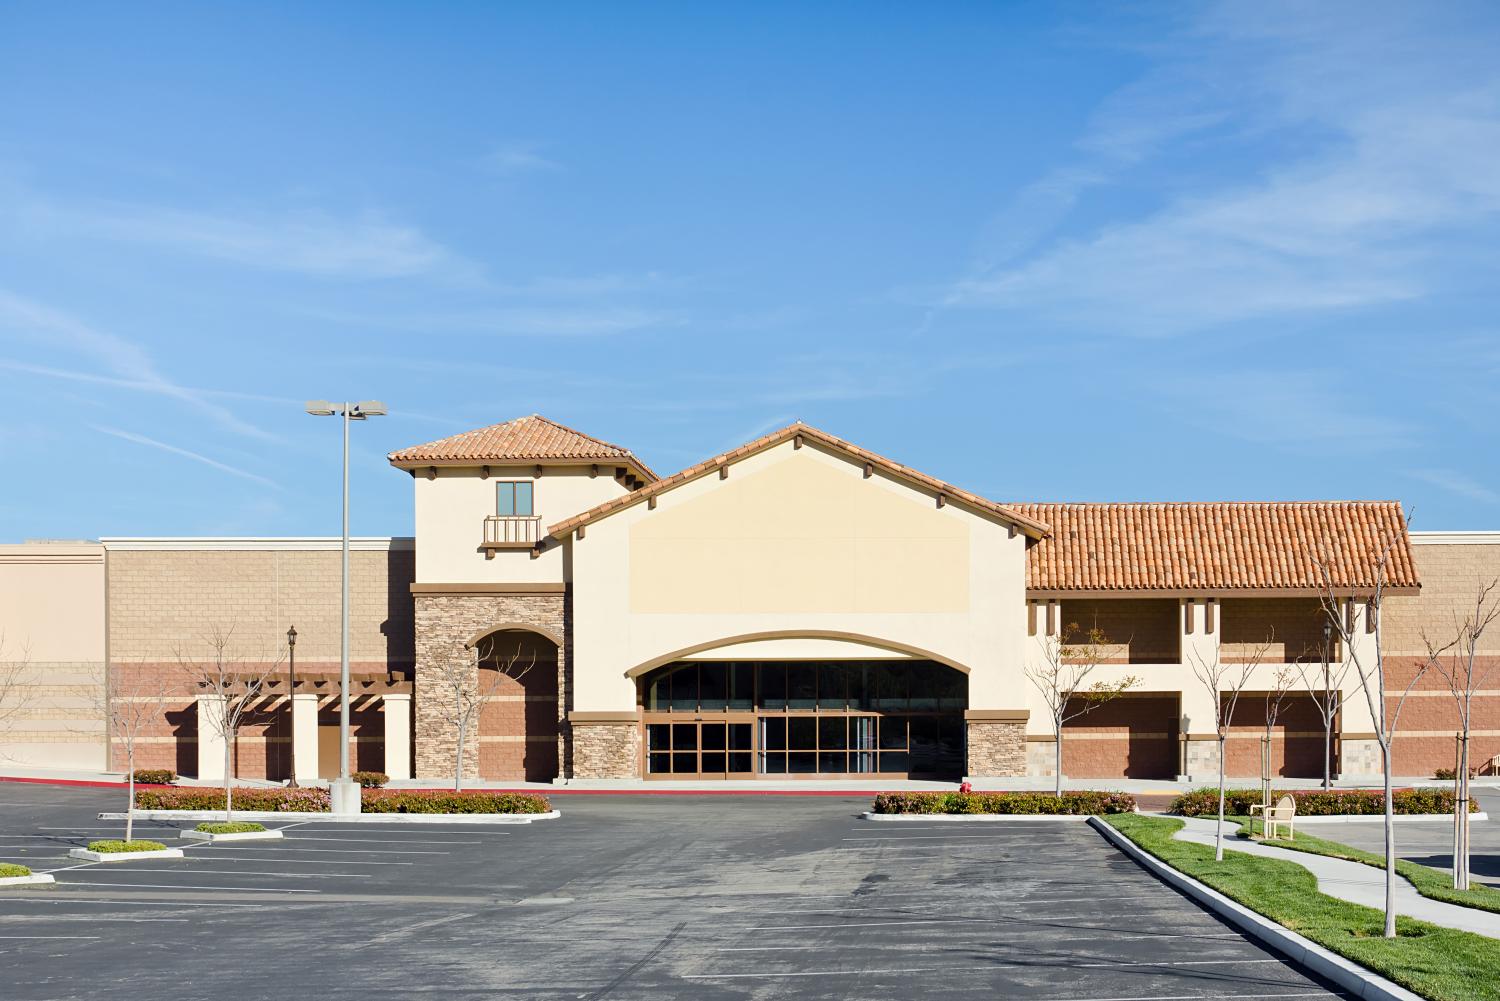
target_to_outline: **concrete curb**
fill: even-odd
[[[1094,816],[1089,824],[1108,841],[1167,884],[1212,911],[1249,936],[1357,997],[1374,1001],[1423,1001],[1422,997],[1318,945],[1171,867],[1139,847],[1108,824]]]
[[[112,863],[142,860],[184,858],[183,850],[175,848],[151,851],[117,852],[97,852],[84,848],[74,848],[69,851],[69,857],[94,862]]]
[[[535,820],[559,819],[559,811],[531,814],[409,814],[387,813],[334,814],[327,812],[297,812],[245,811],[235,810],[232,815],[239,820],[262,822],[270,821],[297,822],[427,824],[528,824]],[[134,814],[135,818],[157,821],[222,821],[224,811],[137,810]],[[104,812],[97,815],[98,820],[120,821],[125,819],[125,813]]]
[[[25,876],[0,877],[0,888],[51,884],[55,883],[54,877],[48,873],[33,873]]]
[[[1087,822],[1092,818],[1088,815],[1030,814],[879,814],[871,812],[866,812],[861,815],[862,820],[885,822],[1051,822],[1059,821],[1076,822]]]
[[[284,836],[282,830],[270,830],[253,832],[217,833],[194,830],[186,830],[179,833],[179,837],[188,840],[211,843],[218,842],[272,840],[282,840]]]

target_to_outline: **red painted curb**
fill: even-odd
[[[129,782],[114,782],[99,780],[81,780],[23,777],[0,776],[0,782],[54,785],[121,789],[128,788]],[[163,785],[140,783],[135,784],[137,789],[164,788],[171,788]]]

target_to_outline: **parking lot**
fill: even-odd
[[[98,997],[115,990],[152,998],[405,996],[579,998],[788,998],[869,997],[1014,998],[1112,1001],[1337,996],[1161,885],[1081,824],[872,823],[858,818],[868,799],[762,796],[557,796],[562,819],[501,827],[317,823],[288,825],[285,842],[191,847],[185,860],[79,865],[65,854],[93,837],[119,835],[94,814],[120,808],[116,790],[0,784],[0,858],[56,872],[57,887],[0,894],[0,957],[8,1000]],[[178,844],[176,826],[146,823],[138,835]]]

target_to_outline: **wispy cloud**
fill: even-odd
[[[413,225],[393,221],[373,212],[346,219],[316,210],[241,213],[204,211],[161,205],[102,200],[64,201],[30,191],[8,191],[9,213],[36,238],[77,238],[146,246],[276,272],[289,272],[324,278],[377,280],[429,276],[473,283],[481,270]]]
[[[1500,493],[1480,483],[1466,474],[1446,469],[1419,469],[1407,471],[1409,476],[1450,493],[1487,504],[1500,504]]]
[[[1209,9],[1176,39],[1171,56],[1111,109],[1080,143],[1091,158],[1046,181],[1029,196],[1034,230],[1049,228],[1072,207],[1078,193],[1161,149],[1163,139],[1212,132],[1238,169],[1213,173],[1219,180],[1181,185],[1163,206],[1132,218],[1116,218],[1012,260],[1034,237],[1027,229],[939,298],[947,305],[1042,311],[1061,322],[1134,335],[1175,334],[1279,314],[1336,310],[1415,299],[1475,271],[1461,235],[1491,234],[1500,210],[1500,178],[1492,168],[1500,147],[1500,71],[1489,56],[1497,40],[1488,29],[1465,32],[1448,23],[1437,29],[1419,9],[1388,6],[1374,19],[1365,7],[1326,5],[1271,11],[1228,5]]]
[[[683,323],[683,318],[673,311],[634,306],[545,304],[509,307],[484,307],[404,313],[370,314],[315,309],[303,310],[306,314],[329,320],[368,328],[451,333],[476,333],[507,336],[576,337],[617,335],[654,327],[671,327]]]
[[[141,434],[107,426],[91,425],[92,430],[130,442],[193,460],[223,472],[255,482],[276,489],[281,489],[279,484],[263,476],[217,460],[196,452],[167,443]]]
[[[10,359],[0,358],[0,369],[4,369],[62,380],[156,393],[160,392],[159,384],[151,381],[108,376],[90,372],[31,364]],[[300,407],[306,402],[300,399],[240,391],[197,387],[177,387],[183,391],[200,397],[232,399]]]
[[[212,419],[225,428],[250,437],[273,440],[275,436],[250,423],[228,408],[209,400],[206,392],[181,385],[161,373],[144,348],[123,337],[97,328],[63,311],[0,289],[0,328],[49,347],[59,347],[87,358],[114,372],[117,381],[131,388],[178,400]],[[60,369],[47,369],[36,365],[37,373],[86,381],[108,378]],[[24,363],[11,362],[7,366],[24,370]]]
[[[514,142],[495,147],[483,157],[483,164],[491,170],[502,173],[511,173],[555,170],[560,169],[561,164],[540,154],[536,143],[524,142]]]

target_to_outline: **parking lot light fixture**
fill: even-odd
[[[338,404],[324,400],[311,400],[305,406],[306,413],[316,416],[341,415],[343,452],[342,465],[342,548],[341,630],[339,776],[330,789],[334,812],[359,813],[359,789],[351,779],[349,761],[350,717],[349,628],[350,604],[349,543],[349,427],[351,421],[388,414],[386,406],[380,401],[345,402]]]

